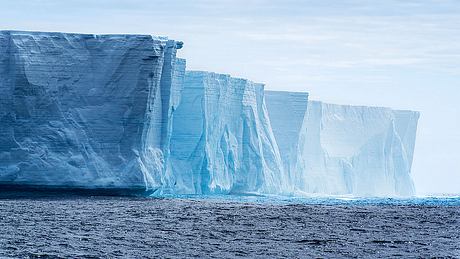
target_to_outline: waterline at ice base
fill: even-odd
[[[200,195],[249,195],[383,197],[408,197],[416,195],[411,173],[419,113],[376,107],[337,105],[309,100],[307,93],[264,91],[264,85],[218,73],[201,71],[186,71],[185,60],[175,57],[183,42],[146,35],[99,35],[39,32],[0,31],[0,189],[66,190],[101,191],[105,193],[155,195],[195,194]]]

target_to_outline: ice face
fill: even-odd
[[[415,193],[410,173],[414,147],[416,130],[419,113],[410,111],[394,111],[388,108],[352,106],[327,104],[315,101],[309,101],[307,107],[302,101],[298,102],[302,95],[301,93],[293,93],[267,92],[267,105],[276,139],[281,150],[290,148],[283,156],[289,174],[294,180],[294,190],[299,193],[314,193],[332,195],[339,195],[350,194],[356,196],[407,196]],[[300,115],[305,111],[305,117]]]
[[[170,144],[172,136],[174,119],[175,113],[181,101],[182,92],[184,84],[185,73],[186,65],[186,59],[175,58],[177,59],[173,59],[171,79],[171,89],[167,103],[168,111],[166,119],[167,123],[167,129],[164,131],[166,132],[163,136],[163,142],[162,142],[165,165],[166,165],[161,176],[161,187],[156,190],[158,192],[164,192],[171,193],[172,189],[175,184],[175,179],[173,173],[171,161],[170,156]]]
[[[174,114],[173,132],[171,140],[171,163],[175,179],[174,192],[185,193],[245,193],[250,192],[279,193],[284,187],[282,163],[270,125],[265,105],[263,86],[243,79],[233,78],[227,75],[213,73],[192,71],[186,73],[181,103]]]
[[[285,172],[287,177],[286,182],[288,182],[290,187],[285,192],[292,192],[297,189],[295,186],[300,182],[305,180],[301,174],[296,169],[297,161],[300,157],[299,150],[299,139],[303,124],[308,102],[308,93],[296,92],[270,91],[266,91],[265,94],[267,107],[273,132],[281,155]]]
[[[415,135],[419,113],[410,111],[396,111],[386,108],[335,105],[309,101],[307,93],[264,92],[264,86],[247,80],[209,72],[185,71],[185,60],[176,58],[176,52],[183,44],[165,38],[140,35],[92,35],[34,32],[0,31],[0,185],[29,185],[89,188],[125,188],[170,193],[205,194],[226,193],[304,194],[308,193],[331,194],[349,194],[357,196],[375,196],[412,195],[414,191],[410,173],[415,143]]]
[[[0,35],[0,160],[0,182],[11,184],[27,184],[56,186],[134,188],[156,188],[162,184],[165,146],[161,143],[169,129],[168,119],[171,103],[177,102],[177,96],[173,97],[170,92],[175,60],[176,43],[163,38],[139,35],[92,35],[53,33],[2,31]]]

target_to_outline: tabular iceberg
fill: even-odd
[[[171,142],[171,151],[170,162],[175,179],[175,185],[171,188],[177,193],[196,193],[200,194],[215,193],[246,193],[250,192],[269,193],[279,193],[285,187],[281,158],[270,125],[265,105],[263,85],[254,83],[244,79],[233,78],[227,75],[196,71],[187,71],[185,77],[182,100],[174,114],[173,131]]]
[[[294,190],[299,193],[315,193],[331,195],[339,195],[350,194],[356,196],[406,196],[416,194],[410,175],[415,139],[416,130],[419,113],[410,111],[395,111],[388,108],[338,105],[324,103],[316,101],[309,101],[307,106],[301,102],[292,101],[294,96],[301,97],[302,93],[291,93],[267,92],[267,104],[274,132],[280,148],[284,146],[291,148],[286,159],[288,164],[285,168],[294,179]],[[295,115],[288,117],[279,115],[283,113]],[[291,105],[281,105],[290,101]],[[305,114],[301,116],[303,110]]]
[[[186,71],[186,61],[175,56],[182,43],[165,38],[142,35],[100,35],[9,31],[0,31],[0,186],[31,186],[96,189],[123,189],[161,194],[174,193],[197,194],[233,193],[302,194],[311,193],[368,196],[413,195],[414,189],[410,175],[419,113],[409,111],[396,111],[386,108],[334,105],[308,100],[308,93],[299,93],[264,91],[264,86],[247,80],[210,72]]]
[[[173,84],[176,49],[181,47],[181,43],[164,38],[141,35],[94,35],[32,32],[2,31],[0,37],[0,181],[4,184],[59,186],[67,186],[91,188],[156,188],[161,185],[164,168],[164,152],[168,153],[168,146],[162,143],[171,127],[168,120],[173,104],[177,102],[177,84]]]

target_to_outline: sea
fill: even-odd
[[[316,197],[305,198],[250,195],[198,196],[163,196],[141,197],[111,196],[68,194],[0,193],[0,258],[460,258],[460,196],[424,197],[406,199],[388,198]]]

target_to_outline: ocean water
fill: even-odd
[[[57,194],[16,194],[0,193],[0,257],[25,258],[130,258],[153,257],[180,258],[231,258],[240,257],[263,258],[307,258],[311,257],[340,258],[374,258],[378,257],[423,258],[435,257],[460,258],[460,197],[429,197],[409,199],[357,199],[346,197],[319,197],[303,198],[266,196],[183,196],[149,197],[121,197]]]

